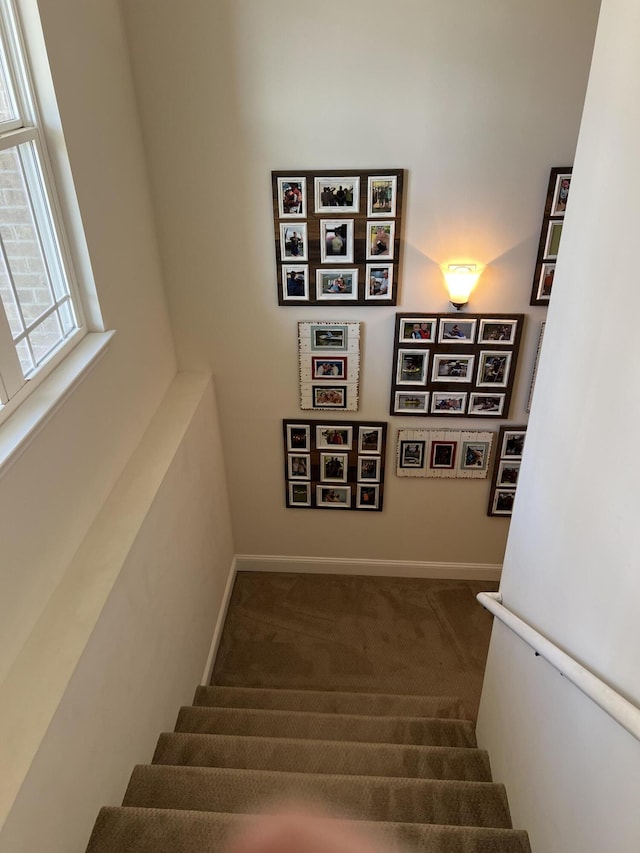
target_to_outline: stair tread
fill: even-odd
[[[219,853],[229,834],[243,827],[253,816],[199,811],[132,807],[106,807],[100,810],[86,853],[196,853]],[[414,823],[355,821],[355,825],[366,830],[373,830],[384,838],[392,853],[399,849],[407,853],[531,853],[527,834],[524,830]]]
[[[392,694],[350,691],[328,691],[282,688],[257,688],[214,685],[210,686],[200,686],[196,689],[193,704],[201,706],[261,708],[305,711],[310,710],[334,713],[363,713],[369,715],[398,716],[419,716],[464,719],[464,703],[457,697],[426,696],[415,694]]]
[[[390,776],[457,779],[471,781],[492,781],[487,751],[464,747],[394,744],[284,738],[173,732],[161,734],[152,763],[176,765],[232,767],[238,769],[269,769],[324,774]]]
[[[320,775],[278,771],[160,765],[139,765],[134,769],[122,805],[216,811],[252,812],[261,808],[264,802],[275,798],[290,797],[298,801],[302,798],[338,803],[342,809],[369,820],[388,820],[406,822],[443,823],[511,828],[508,805],[503,785],[490,782],[364,776]]]
[[[260,736],[290,737],[323,740],[341,740],[396,743],[414,743],[476,747],[474,724],[468,720],[398,716],[376,716],[299,711],[228,708],[219,708],[208,706],[184,706],[179,712],[175,730],[181,732],[233,734]]]

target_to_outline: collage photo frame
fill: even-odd
[[[383,422],[325,421],[300,419],[283,421],[285,472],[285,499],[287,508],[372,511],[382,511],[383,504],[387,424]]]
[[[492,516],[510,517],[512,513],[523,455],[526,436],[526,424],[517,426],[501,426],[498,434],[496,456],[492,478],[487,515]]]
[[[359,385],[361,324],[352,322],[298,322],[298,348],[301,409],[357,411],[359,406]]]
[[[390,408],[390,415],[437,416],[442,417],[507,418],[515,379],[524,315],[412,314],[396,314]]]
[[[278,304],[282,306],[304,304],[309,306],[343,302],[371,306],[396,304],[399,279],[404,169],[386,169],[374,171],[353,171],[345,170],[272,172],[272,186],[278,295]]]
[[[569,198],[572,173],[572,167],[555,167],[551,169],[548,185],[531,295],[530,305],[549,305],[555,274],[556,264],[567,206]]]
[[[400,429],[398,433],[396,453],[396,473],[398,477],[477,479],[487,479],[489,469],[494,433],[489,431],[476,431],[409,429]]]

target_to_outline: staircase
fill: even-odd
[[[135,767],[121,806],[101,809],[86,853],[219,853],[229,832],[241,825],[243,817],[285,800],[318,802],[335,813],[374,825],[389,843],[417,853],[531,853],[526,832],[513,830],[504,786],[492,782],[487,752],[477,749],[473,723],[465,719],[459,700],[424,696],[218,686],[197,688],[193,705],[180,710],[174,732],[161,734],[152,763]]]

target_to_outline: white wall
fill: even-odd
[[[296,321],[314,319],[362,320],[366,324],[359,418],[387,420],[395,308],[277,308],[270,180],[271,169],[404,167],[408,176],[400,311],[449,311],[438,264],[468,256],[489,265],[470,310],[521,312],[529,314],[511,422],[522,422],[537,337],[545,309],[528,306],[549,168],[573,161],[599,0],[542,0],[537,3],[459,0],[361,0],[293,3],[280,0],[122,0],[156,208],[161,247],[180,364],[184,369],[212,369],[218,387],[237,551],[245,554],[500,564],[509,522],[486,516],[488,482],[403,480],[394,477],[395,428],[421,425],[414,419],[393,417],[383,514],[332,513],[285,509],[280,419],[299,414]]]
[[[73,393],[10,469],[0,479],[0,683],[24,643],[92,521],[146,427],[176,370],[147,185],[144,158],[117,2],[90,0],[45,0],[40,4],[46,41],[98,294],[107,328],[118,330],[108,353],[95,370]]]
[[[222,453],[212,382],[202,375],[179,374],[83,543],[64,580],[44,612],[49,635],[40,624],[18,659],[23,666],[5,682],[11,696],[0,695],[0,751],[3,755],[3,774],[0,783],[0,818],[4,818],[6,789],[21,768],[19,750],[31,749],[29,734],[45,727],[37,751],[4,826],[0,819],[0,847],[4,853],[44,850],[55,853],[84,850],[100,806],[120,804],[134,763],[149,763],[160,731],[173,729],[179,705],[189,703],[203,672],[233,555]]]
[[[640,309],[640,294],[632,271],[637,261],[639,169],[640,107],[636,94],[640,76],[640,8],[623,0],[604,0],[578,147],[575,171],[525,454],[505,561],[502,590],[506,604],[633,702],[640,705],[638,600],[640,596],[638,468],[635,452],[640,406],[637,390],[638,340],[627,328]],[[640,783],[640,745],[501,628],[494,630],[480,715],[479,738],[490,749],[494,774],[507,782],[513,815],[532,832],[532,849],[549,853],[626,853],[640,848],[640,813],[636,805]],[[620,191],[611,187],[620,176]]]

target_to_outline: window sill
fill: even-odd
[[[8,470],[71,392],[91,371],[106,352],[115,331],[88,333],[64,360],[19,406],[0,427],[0,477]]]

